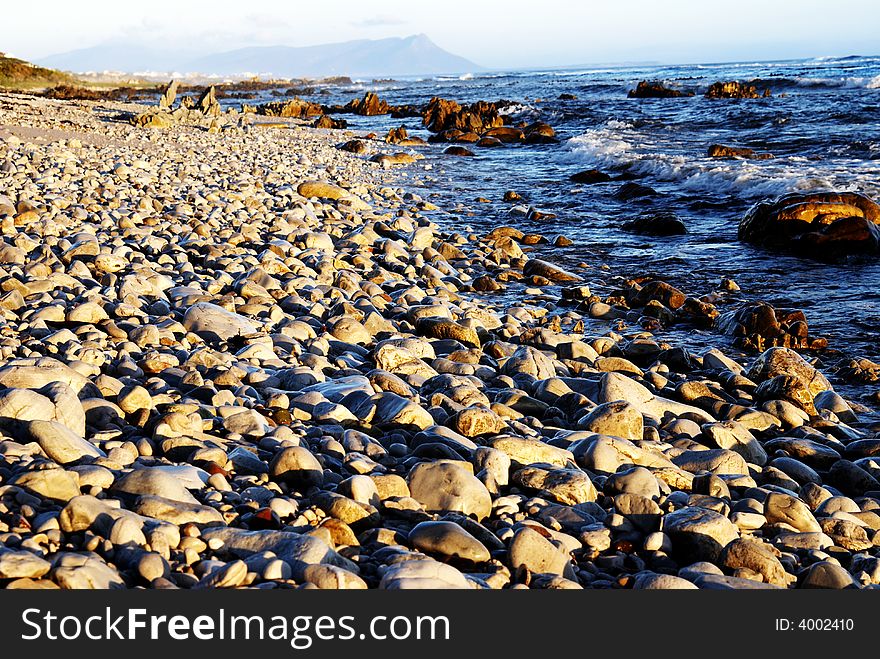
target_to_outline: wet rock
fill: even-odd
[[[669,212],[642,215],[624,223],[621,228],[625,231],[640,234],[656,236],[664,236],[683,235],[688,233],[684,222],[673,213]]]
[[[591,169],[576,173],[570,176],[570,180],[575,183],[584,184],[604,183],[612,180],[612,177],[606,173],[593,169]]]
[[[628,91],[628,98],[671,98],[693,96],[693,92],[667,88],[662,83],[654,81],[640,81],[635,89]]]
[[[705,93],[705,98],[720,98],[751,99],[758,98],[759,94],[755,86],[750,84],[736,81],[722,82],[719,81],[712,84]],[[769,90],[765,90],[764,97],[770,96]]]
[[[841,193],[789,194],[770,202],[762,202],[753,207],[740,222],[738,234],[740,240],[774,249],[785,248],[813,258],[826,260],[858,253],[880,254],[880,207],[870,199],[857,193]]]
[[[528,277],[535,276],[544,278],[554,282],[561,282],[580,281],[580,277],[548,262],[538,259],[529,259],[523,267],[523,274]]]
[[[741,147],[734,147],[717,144],[712,144],[707,151],[707,156],[711,158],[732,158],[755,159],[763,160],[773,158],[772,154],[764,153],[757,153],[752,149]]]

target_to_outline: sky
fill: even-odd
[[[703,0],[481,0],[443,0],[434,3],[415,0],[332,0],[328,2],[212,0],[152,0],[145,2],[110,0],[34,0],[5,6],[0,50],[30,60],[106,42],[141,43],[208,54],[248,46],[271,45],[303,46],[365,38],[373,39],[425,33],[439,46],[489,69],[535,68],[593,63],[652,61],[667,63],[714,62],[880,53],[880,1],[871,0],[739,0],[717,4]]]

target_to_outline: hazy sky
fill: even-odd
[[[472,0],[335,0],[300,2],[221,0],[151,0],[144,2],[125,0],[33,0],[4,6],[4,29],[0,49],[28,60],[111,41],[196,49],[205,53],[253,45],[310,45],[361,38],[377,38],[425,33],[440,46],[492,69],[625,61],[700,62],[880,53],[880,0],[738,0],[716,4],[708,0],[507,0],[503,2]]]

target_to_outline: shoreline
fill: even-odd
[[[3,304],[8,325],[0,373],[0,440],[0,536],[13,553],[0,554],[0,583],[16,588],[153,587],[365,588],[370,587],[704,588],[787,587],[880,583],[870,568],[880,523],[880,470],[871,464],[878,435],[821,375],[791,350],[773,349],[740,364],[714,349],[695,355],[633,326],[615,331],[615,307],[592,297],[589,278],[532,257],[514,231],[457,236],[448,214],[398,185],[410,170],[387,169],[335,148],[356,132],[258,127],[231,115],[221,122],[156,129],[134,127],[119,118],[145,106],[107,102],[69,102],[1,95],[0,160],[12,163],[0,201],[15,212],[3,224]],[[536,304],[498,307],[486,290],[522,279]],[[645,306],[683,294],[670,286],[640,287]],[[579,331],[591,315],[604,316],[609,326],[601,336]],[[32,124],[9,130],[9,118]]]

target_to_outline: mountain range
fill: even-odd
[[[479,71],[482,67],[439,47],[424,34],[375,40],[365,39],[306,47],[274,46],[250,47],[210,54],[201,54],[183,50],[172,50],[112,42],[46,57],[38,61],[40,65],[77,73],[91,73],[108,71],[142,74],[146,72],[246,77],[256,75],[281,78],[316,78],[345,75],[353,77],[455,74]]]

